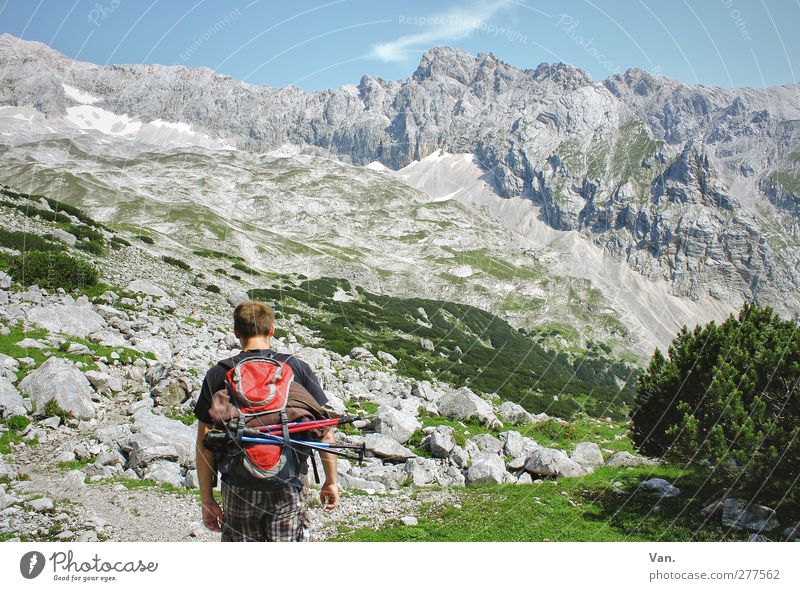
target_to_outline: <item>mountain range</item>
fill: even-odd
[[[205,69],[152,65],[99,66],[72,60],[41,44],[3,35],[0,39],[0,180],[22,191],[43,192],[83,207],[116,228],[155,237],[166,253],[208,246],[241,255],[257,270],[346,277],[374,291],[458,301],[501,314],[516,326],[538,332],[546,345],[568,350],[592,340],[607,343],[618,354],[640,359],[670,341],[678,326],[725,316],[746,300],[770,305],[786,317],[798,317],[800,306],[800,85],[757,89],[690,85],[635,69],[597,82],[580,69],[559,62],[521,70],[488,55],[440,46],[427,51],[409,79],[392,82],[364,75],[358,84],[312,93],[293,86],[277,88],[247,84]]]

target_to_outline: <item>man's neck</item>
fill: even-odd
[[[253,337],[244,342],[241,343],[243,351],[252,350],[265,350],[271,348],[271,339],[268,337]]]

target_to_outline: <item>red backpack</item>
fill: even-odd
[[[297,477],[308,454],[288,443],[269,445],[243,442],[243,431],[267,425],[282,425],[282,437],[287,443],[290,438],[287,424],[294,421],[323,419],[331,417],[294,378],[294,372],[289,364],[269,356],[255,356],[235,363],[228,359],[219,362],[228,369],[226,376],[226,390],[217,391],[213,396],[210,414],[218,429],[225,433],[227,443],[224,449],[207,445],[217,453],[217,467],[231,484],[248,485],[254,480],[262,482],[286,482]],[[320,433],[308,432],[311,437]]]

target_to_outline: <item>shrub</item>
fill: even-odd
[[[233,268],[246,273],[249,275],[259,275],[259,272],[242,263],[237,262],[232,264]]]
[[[182,269],[185,270],[191,270],[191,266],[183,261],[170,256],[165,255],[161,257],[163,261],[167,263]]]
[[[79,241],[74,245],[77,249],[94,254],[100,256],[105,253],[105,249],[103,245],[99,243],[91,241]]]
[[[210,292],[213,293],[220,293],[220,288],[216,285],[212,284],[208,284],[205,289]]]
[[[10,418],[6,420],[6,425],[11,429],[19,431],[25,429],[31,421],[27,417],[19,415]]]
[[[17,250],[21,252],[34,251],[61,251],[65,249],[63,244],[32,233],[19,231],[10,231],[0,228],[0,246]]]
[[[152,245],[154,244],[154,240],[150,237],[145,235],[137,235],[136,238],[141,241],[147,244]]]
[[[98,280],[98,272],[91,264],[61,252],[51,252],[31,251],[19,256],[11,257],[9,267],[9,272],[15,280],[26,285],[32,285],[36,284],[42,287],[55,289],[60,287],[68,291],[96,284]]]
[[[666,457],[708,470],[711,481],[765,502],[783,498],[791,500],[800,498],[795,483],[800,475],[800,335],[794,322],[782,320],[769,309],[746,304],[735,319],[732,315],[719,326],[713,322],[689,332],[684,326],[671,345],[666,359],[659,351],[655,352],[646,371],[639,376],[636,397],[636,410],[633,416],[633,441],[644,453]]]

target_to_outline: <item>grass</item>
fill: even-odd
[[[88,459],[67,461],[58,462],[56,465],[59,469],[64,471],[75,470],[81,470],[89,465],[94,463],[95,460],[92,458],[86,458]]]
[[[656,467],[626,468],[603,467],[586,476],[521,486],[516,484],[471,486],[459,493],[458,508],[451,506],[437,508],[419,518],[419,526],[404,526],[394,521],[378,529],[359,528],[336,537],[339,541],[655,541],[720,541],[746,538],[746,534],[726,531],[715,518],[701,527],[700,506],[712,493],[701,489],[702,478],[696,473],[683,471],[677,467],[661,465]],[[671,481],[683,491],[680,496],[658,500],[655,496],[637,490],[638,483],[649,477],[659,477]],[[624,494],[614,493],[613,482],[621,482]],[[657,513],[652,510],[657,504],[662,509]]]
[[[29,445],[36,445],[38,442],[38,437],[28,442],[24,442],[23,437],[20,433],[30,422],[26,417],[13,417],[0,420],[0,423],[8,427],[8,430],[0,435],[0,454],[7,454],[12,453],[12,444],[26,443]]]

